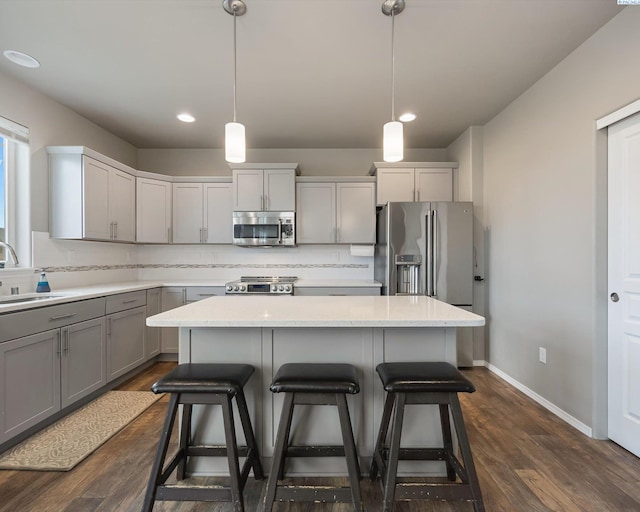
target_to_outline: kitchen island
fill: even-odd
[[[179,327],[179,363],[230,362],[251,364],[257,369],[246,389],[247,400],[258,442],[267,468],[273,451],[282,397],[269,391],[269,384],[277,369],[286,362],[339,362],[354,364],[359,370],[361,392],[349,397],[349,407],[363,471],[368,467],[383,403],[383,391],[375,370],[377,364],[387,361],[445,361],[456,364],[456,327],[483,326],[485,318],[425,296],[374,296],[321,297],[295,296],[239,296],[213,297],[147,318],[147,325],[155,327]],[[306,443],[337,444],[341,442],[336,410],[332,407],[313,407],[306,411],[301,407],[294,417],[292,437]],[[413,443],[436,446],[441,442],[437,406],[413,406],[406,413],[402,445],[409,446]],[[194,435],[198,442],[209,444],[223,444],[221,415],[215,408],[199,407],[194,413]],[[313,474],[318,475],[347,474],[344,460],[328,458],[310,461],[303,459],[293,460],[289,469],[295,474]],[[224,462],[199,459],[191,463],[191,472],[202,475],[224,473]],[[441,463],[405,463],[401,467],[402,472],[442,474]],[[238,428],[239,440],[243,436]]]

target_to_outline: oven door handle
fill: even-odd
[[[280,217],[278,220],[278,242],[280,245],[283,244],[283,233],[282,220]]]

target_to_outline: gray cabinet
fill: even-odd
[[[171,243],[172,212],[172,186],[171,182],[154,179],[136,177],[136,242],[141,243]]]
[[[6,441],[59,411],[61,406],[60,373],[60,330],[56,329],[6,342],[0,344],[0,363],[1,367],[0,382],[0,443]]]
[[[51,204],[50,233],[52,238],[103,240],[135,242],[135,170],[130,173],[84,154],[76,152],[77,148],[70,148],[69,153],[53,152],[50,156],[50,200]],[[50,154],[53,149],[49,148]]]
[[[1,315],[0,326],[0,444],[30,428],[106,384],[105,299],[101,298]]]
[[[107,360],[107,378],[108,382],[128,372],[145,361],[145,348],[146,290],[108,296],[106,300]]]
[[[161,349],[161,328],[146,326],[145,339],[145,359],[150,359],[160,353]],[[152,316],[161,312],[161,288],[147,289],[147,297],[146,301],[147,305],[146,314],[147,317]]]
[[[338,243],[342,244],[361,243],[375,243],[375,183],[356,181],[352,182],[310,181],[298,181],[296,186],[297,210],[297,230],[296,235],[298,244],[311,243]]]
[[[233,211],[294,211],[296,207],[295,194],[295,178],[297,170],[297,164],[247,164],[233,166]]]
[[[103,317],[62,328],[60,333],[61,391],[61,407],[63,408],[107,384],[106,375],[106,352],[105,321]]]

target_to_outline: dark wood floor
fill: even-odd
[[[640,511],[640,460],[611,442],[591,440],[545,410],[485,369],[477,368],[466,372],[478,388],[475,394],[462,396],[464,413],[487,510],[491,512],[503,511],[622,512]],[[148,474],[163,420],[167,399],[163,398],[122,431],[70,472],[0,471],[0,512],[20,512],[140,511]],[[402,502],[395,508],[399,512],[469,512],[473,508],[467,503]],[[156,512],[232,512],[229,504],[179,503],[156,503]],[[171,368],[172,363],[159,363],[119,388],[133,390],[148,390],[152,382]],[[280,504],[273,508],[277,512],[344,512],[352,510],[348,504]],[[378,485],[363,479],[363,489],[366,511],[380,511],[381,492]],[[255,510],[261,489],[260,483],[250,480],[246,493],[246,511]]]

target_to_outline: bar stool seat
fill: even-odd
[[[380,473],[384,491],[383,512],[393,512],[395,499],[407,499],[471,501],[476,512],[481,512],[485,510],[457,393],[474,393],[474,384],[452,365],[445,362],[392,362],[379,364],[376,369],[387,394],[370,472],[370,479],[375,480]],[[443,448],[400,448],[401,433],[405,404],[438,404],[443,438]],[[397,483],[397,469],[399,460],[435,460],[445,461],[448,483]],[[462,462],[454,453],[450,419],[450,411],[458,440]],[[385,444],[391,423],[390,444]]]
[[[345,395],[359,393],[359,387],[357,371],[353,365],[324,363],[287,363],[280,367],[270,386],[271,393],[285,393],[272,462],[264,498],[258,510],[271,512],[274,501],[333,502],[352,502],[356,511],[361,512],[360,471],[352,428]],[[291,446],[289,442],[294,405],[337,405],[343,442],[342,446]],[[284,478],[285,461],[287,457],[328,457],[345,456],[350,483],[350,487],[307,486],[282,486],[277,483]]]
[[[264,478],[258,450],[247,407],[243,389],[254,372],[253,366],[246,364],[187,364],[179,365],[151,386],[153,393],[170,393],[170,399],[167,413],[145,496],[143,511],[151,512],[155,501],[224,501],[233,502],[235,512],[244,511],[243,490],[251,469],[258,480]],[[192,408],[193,404],[220,405],[222,409],[226,446],[199,446],[192,444],[191,435]],[[187,459],[192,456],[225,456],[229,462],[230,487],[213,487],[198,485],[189,485],[179,482],[185,478]],[[179,405],[183,405],[179,449],[170,462],[164,465],[176,415]],[[238,447],[236,440],[232,402],[235,398],[247,446]],[[178,482],[174,485],[165,485],[168,479],[175,469]],[[246,457],[241,470],[239,464],[239,457]]]

